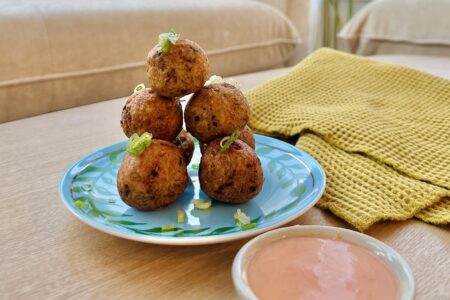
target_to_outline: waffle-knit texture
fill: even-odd
[[[414,216],[426,222],[438,224],[450,223],[450,199],[450,176],[450,81],[398,65],[383,63],[325,48],[313,53],[286,74],[251,90],[246,95],[252,109],[251,127],[257,131],[270,135],[289,137],[300,135],[297,145],[312,154],[323,166],[327,176],[327,186],[324,196],[318,203],[319,207],[328,209],[362,231],[379,220],[405,220]]]

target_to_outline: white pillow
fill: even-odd
[[[427,55],[450,56],[450,0],[377,0],[367,5],[352,18],[344,27],[338,35],[339,47],[344,50],[362,55],[391,54],[422,54]]]

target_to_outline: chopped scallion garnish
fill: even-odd
[[[213,84],[226,83],[230,84],[234,86],[239,89],[240,89],[240,85],[234,78],[224,79],[220,76],[216,75],[213,75],[206,81],[205,85]]]
[[[135,93],[145,89],[145,85],[142,83],[138,85],[137,85],[134,90]]]
[[[173,224],[170,225],[162,226],[161,229],[162,232],[173,231],[175,230],[175,225]]]
[[[76,200],[74,204],[76,207],[81,209],[81,208],[85,209],[83,208],[89,208],[89,204],[83,201],[79,200]]]
[[[152,140],[152,134],[145,132],[140,136],[136,133],[131,136],[128,143],[126,148],[129,153],[134,156],[138,156],[151,144]]]
[[[223,139],[220,144],[221,144],[221,148],[220,151],[221,153],[225,153],[228,149],[232,143],[240,137],[240,132],[239,130],[235,130],[232,135],[228,137]],[[223,143],[224,142],[226,143]]]
[[[236,225],[241,226],[241,227],[247,225],[251,223],[250,217],[248,216],[243,212],[239,209],[238,208],[235,214],[234,213],[234,218]]]
[[[193,169],[199,169],[199,164],[197,163],[193,163],[192,166]]]
[[[207,80],[206,85],[211,84],[215,84],[223,82],[223,78],[221,76],[215,75],[213,75]]]
[[[192,202],[195,208],[202,210],[208,210],[211,206],[211,200],[207,199],[206,200],[202,199],[193,199]]]
[[[180,210],[178,210],[177,213],[177,223],[181,224],[184,223],[185,219],[185,215],[184,211]]]
[[[172,45],[176,43],[180,36],[173,30],[171,30],[171,31],[167,33],[163,33],[159,34],[159,37],[158,42],[161,48],[162,53],[167,54],[169,51]]]

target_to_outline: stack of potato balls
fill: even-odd
[[[120,197],[130,206],[142,210],[155,210],[168,205],[184,192],[189,180],[187,168],[194,151],[194,140],[191,134],[198,139],[202,153],[199,171],[200,184],[203,191],[213,199],[228,203],[242,203],[251,199],[260,192],[264,180],[260,161],[254,150],[255,144],[252,131],[247,125],[250,117],[250,109],[242,92],[234,85],[216,76],[205,85],[209,72],[209,65],[207,57],[203,49],[193,41],[182,39],[174,32],[160,34],[158,44],[149,52],[146,65],[150,89],[140,84],[127,100],[122,112],[121,125],[125,134],[129,139],[125,156],[117,176],[117,185]],[[193,92],[185,110],[185,120],[187,131],[182,130],[183,120],[183,113],[179,98]]]

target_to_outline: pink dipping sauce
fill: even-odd
[[[337,300],[341,299],[388,300],[399,298],[399,288],[397,280],[393,272],[387,264],[374,254],[363,248],[350,243],[335,239],[326,239],[310,237],[290,237],[278,240],[266,246],[257,252],[250,262],[247,272],[248,280],[251,288],[259,299],[330,299]]]

